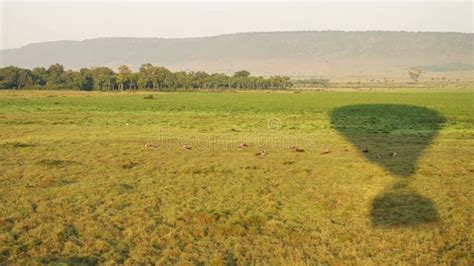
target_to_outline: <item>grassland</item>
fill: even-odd
[[[465,89],[448,91],[413,90],[370,92],[287,92],[165,93],[146,97],[150,93],[96,93],[33,91],[0,91],[0,264],[155,264],[309,264],[450,264],[473,265],[474,161],[474,90]],[[305,153],[292,153],[287,147],[296,145],[304,147]],[[251,147],[239,152],[237,146],[243,140]],[[269,152],[267,156],[257,157],[253,154],[262,148]],[[190,152],[179,149],[182,142],[192,145]],[[159,148],[145,149],[145,143],[152,143]]]

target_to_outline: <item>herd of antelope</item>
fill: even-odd
[[[290,148],[288,149],[294,152],[299,153],[305,152],[306,151],[302,148],[297,146],[288,147]],[[237,148],[237,150],[241,151],[246,149],[250,147],[249,146],[246,142],[241,142]],[[266,150],[262,149],[255,153],[255,156],[261,157],[267,155],[267,154]],[[149,149],[155,149],[159,148],[159,146],[149,143],[148,143],[144,145],[144,148]],[[193,150],[191,146],[187,144],[181,144],[180,149],[188,151]],[[391,157],[394,158],[397,156],[397,153],[394,149],[390,154]],[[326,149],[320,154],[327,154],[331,153],[331,149]],[[366,153],[370,152],[369,151],[367,147],[361,152]],[[377,159],[381,159],[381,154],[376,154]],[[344,151],[348,151],[347,147]]]
[[[241,151],[250,147],[249,146],[247,143],[241,142],[237,148],[237,150]],[[293,146],[289,148],[289,149],[294,152],[305,152],[305,150],[304,149],[297,146]],[[160,147],[154,144],[148,143],[144,145],[144,148],[149,149],[156,149]],[[255,153],[255,156],[263,156],[267,155],[267,153],[264,149],[260,149],[259,151]],[[188,150],[186,151],[192,150],[192,147],[190,145],[186,144],[181,144],[180,147],[183,150]]]

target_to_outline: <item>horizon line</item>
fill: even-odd
[[[395,30],[283,30],[279,31],[251,31],[245,32],[223,33],[211,35],[192,36],[180,37],[150,37],[128,36],[111,36],[95,37],[75,40],[71,39],[64,39],[44,41],[33,42],[14,48],[0,49],[0,51],[3,51],[19,49],[32,45],[45,43],[64,42],[82,42],[91,40],[104,39],[146,39],[169,40],[196,39],[207,38],[212,38],[224,36],[244,34],[250,34],[273,33],[293,33],[316,32],[331,32],[354,33],[384,32],[389,33],[427,33],[450,34],[474,34],[474,32],[467,32],[445,31],[417,31]]]

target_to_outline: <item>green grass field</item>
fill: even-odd
[[[153,93],[93,93],[38,91],[0,91],[0,264],[183,264],[358,264],[362,265],[397,264],[443,264],[474,265],[473,234],[474,186],[474,90],[448,91],[414,90],[362,92],[300,92]],[[306,152],[296,153],[288,150],[289,146],[301,146]],[[242,140],[250,145],[246,150],[236,150]],[[268,154],[259,158],[254,154],[264,148]],[[192,146],[192,150],[181,150],[182,143]],[[148,142],[158,148],[144,148]]]

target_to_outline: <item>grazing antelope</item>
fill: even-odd
[[[157,148],[159,147],[155,145],[150,143],[148,143],[144,145],[144,148]]]
[[[290,146],[290,150],[294,151],[295,152],[304,152],[306,151],[302,148],[296,146],[292,146],[291,148]]]
[[[248,147],[249,147],[249,145],[243,142],[239,145],[238,150],[242,150]]]
[[[331,150],[327,149],[320,154],[327,154],[331,153]]]
[[[394,158],[397,156],[397,152],[395,150],[389,155]]]
[[[182,144],[181,147],[182,149],[187,150],[191,150],[192,148],[192,147],[186,144]]]
[[[263,149],[262,148],[259,152],[255,153],[255,156],[265,156],[267,154],[265,150]]]

